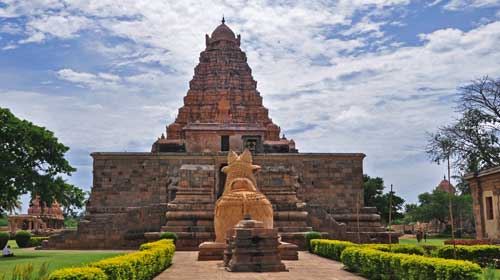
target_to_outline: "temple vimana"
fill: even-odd
[[[183,105],[179,110],[175,121],[166,127],[166,132],[152,144],[151,152],[135,153],[127,152],[121,153],[99,152],[93,153],[93,185],[85,217],[80,223],[76,231],[68,230],[53,236],[43,247],[55,249],[94,249],[133,248],[159,232],[166,231],[174,232],[179,236],[177,250],[196,250],[202,242],[215,240],[214,225],[214,212],[215,202],[224,192],[226,175],[222,170],[228,163],[228,151],[241,152],[246,149],[252,152],[253,162],[262,168],[255,175],[256,185],[272,204],[274,221],[273,225],[283,241],[303,246],[305,233],[313,230],[321,232],[327,237],[362,242],[388,242],[389,236],[380,223],[380,217],[374,208],[363,207],[363,159],[365,155],[361,153],[299,153],[294,141],[281,136],[280,127],[270,118],[248,64],[246,54],[240,49],[241,37],[235,34],[223,21],[205,40],[206,48],[201,53]]]

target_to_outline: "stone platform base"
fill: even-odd
[[[226,248],[226,244],[222,243],[214,242],[205,242],[199,245],[198,261],[204,261],[223,260],[224,256],[224,251]],[[282,260],[298,260],[298,246],[294,244],[284,242],[280,242],[278,246],[279,253]]]
[[[298,246],[292,243],[280,242],[279,246],[278,244],[278,249],[280,254],[281,260],[298,260]]]
[[[228,239],[228,247],[225,253],[224,265],[226,270],[232,272],[273,272],[288,271],[281,259],[278,248],[279,244],[278,229],[269,229],[265,228],[262,222],[250,219],[250,217],[247,217],[241,221],[233,228],[234,232]]]
[[[203,243],[199,245],[198,260],[199,261],[223,260],[224,252],[226,248],[226,244],[225,243],[213,242],[203,242]]]

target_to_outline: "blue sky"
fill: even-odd
[[[365,172],[372,176],[380,176],[409,202],[415,202],[419,193],[429,191],[437,185],[445,172],[445,167],[429,163],[424,152],[425,133],[454,120],[454,102],[458,87],[485,75],[500,77],[500,0],[411,1],[407,0],[305,1],[179,1],[46,0],[16,1],[0,1],[0,106],[10,108],[16,115],[53,130],[60,140],[71,148],[67,158],[78,170],[68,181],[88,190],[92,183],[92,163],[89,153],[99,151],[149,151],[151,144],[173,120],[186,92],[200,53],[204,48],[204,35],[213,31],[224,13],[228,25],[242,36],[242,48],[246,53],[260,92],[273,120],[280,125],[288,138],[293,138],[301,152],[362,152],[366,154]]]

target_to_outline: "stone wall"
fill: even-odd
[[[473,209],[475,221],[476,237],[478,239],[500,239],[500,167],[485,170],[477,174],[471,174],[465,177],[470,186],[473,202]],[[492,216],[487,216],[488,209],[486,200],[488,196],[491,198]]]
[[[213,187],[214,203],[219,189],[220,167],[226,164],[227,153],[94,153],[94,176],[92,192],[85,219],[79,227],[77,233],[73,232],[66,237],[60,236],[53,239],[50,248],[109,248],[132,247],[141,242],[141,234],[145,232],[158,231],[166,224],[165,214],[169,199],[168,188],[179,182],[180,168],[184,165],[208,165],[214,167],[216,180]],[[358,194],[362,202],[362,166],[363,154],[256,154],[254,158],[254,163],[262,166],[263,172],[257,174],[258,187],[268,187],[283,185],[291,185],[296,188],[298,197],[304,202],[320,206],[330,210],[353,212]]]

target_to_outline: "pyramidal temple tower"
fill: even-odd
[[[67,231],[53,237],[43,246],[54,249],[100,249],[133,248],[165,231],[175,232],[179,236],[177,250],[196,250],[202,242],[214,240],[214,204],[225,191],[226,175],[222,170],[228,163],[228,150],[240,153],[245,149],[251,150],[254,164],[261,166],[261,170],[255,174],[256,185],[272,204],[273,212],[273,225],[283,240],[304,247],[304,234],[310,230],[320,231],[327,237],[358,242],[388,242],[388,235],[380,224],[380,218],[375,208],[363,207],[363,160],[365,155],[361,153],[298,153],[294,141],[280,136],[280,127],[269,118],[268,109],[264,107],[245,54],[240,47],[241,39],[223,22],[209,35],[205,36],[206,49],[202,51],[182,107],[173,123],[167,125],[166,130],[152,145],[151,152],[133,153],[95,152],[91,154],[93,161],[93,184],[84,219],[80,222],[77,231]],[[397,236],[392,235],[390,240],[397,241]]]
[[[263,106],[261,94],[257,91],[257,83],[252,76],[252,71],[248,64],[246,55],[240,48],[241,37],[236,35],[225,23],[224,18],[222,22],[210,35],[205,35],[206,49],[200,54],[199,63],[195,68],[193,79],[189,83],[190,87],[184,99],[184,105],[180,108],[175,122],[167,126],[167,134],[166,139],[163,135],[152,145],[152,152],[208,152],[249,149],[254,152],[296,152],[294,141],[280,138],[280,127],[273,123],[268,114],[268,109]]]

